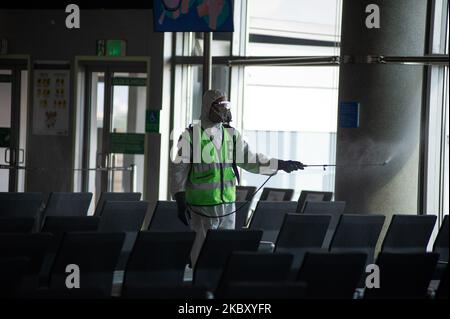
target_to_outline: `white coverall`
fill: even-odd
[[[204,217],[195,213],[195,211],[208,216],[221,216],[232,212],[236,210],[235,202],[213,206],[196,206],[188,207],[191,218],[189,222],[191,229],[196,232],[196,236],[191,253],[191,257],[192,265],[195,265],[208,229],[235,229],[235,213],[224,217],[210,218]],[[277,160],[268,158],[262,154],[258,154],[252,153],[247,144],[239,133],[235,129],[236,139],[236,148],[241,147],[237,152],[242,151],[246,159],[256,158],[256,161],[236,162],[238,166],[253,173],[257,173],[267,175],[273,174],[277,172]],[[210,90],[205,93],[202,103],[201,121],[201,125],[208,136],[212,137],[212,142],[217,149],[221,149],[222,139],[222,123],[212,123],[208,118],[212,102],[223,96],[222,92],[215,90]],[[170,191],[172,196],[179,192],[185,192],[186,184],[190,170],[189,158],[184,162],[171,162],[170,169]],[[186,145],[184,140],[189,133],[187,129],[181,136],[177,146]],[[177,156],[181,156],[179,151]],[[259,163],[266,163],[262,165]]]

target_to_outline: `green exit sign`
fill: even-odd
[[[122,40],[98,40],[97,43],[97,55],[100,56],[125,56],[126,54],[126,41]]]

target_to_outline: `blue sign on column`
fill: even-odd
[[[359,119],[360,103],[358,102],[341,102],[339,106],[338,121],[340,129],[341,128],[358,128],[359,126]]]

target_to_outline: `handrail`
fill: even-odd
[[[131,164],[130,166],[122,167],[109,167],[87,168],[57,168],[33,167],[17,165],[10,165],[0,164],[0,169],[13,169],[34,170],[47,170],[68,171],[134,171],[135,169],[135,164]]]
[[[88,171],[130,171],[130,191],[134,193],[137,188],[137,170],[136,164],[133,163],[128,166],[122,167],[107,167],[85,168],[76,168],[72,169],[68,168],[54,168],[34,167],[30,167],[18,165],[10,165],[0,164],[0,169],[16,170],[39,171],[46,171],[50,170],[55,171],[67,171],[71,172]]]

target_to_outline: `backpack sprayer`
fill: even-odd
[[[381,163],[370,163],[356,164],[358,163],[352,164],[309,164],[311,165],[304,164],[303,167],[305,168],[318,167],[322,167],[325,171],[327,167],[380,167],[385,166],[390,163],[390,158]],[[190,209],[194,213],[203,217],[210,218],[222,218],[236,213],[252,201],[254,197],[263,187],[276,173],[269,175],[269,176],[259,188],[251,195],[250,199],[246,200],[241,206],[232,212],[219,216],[210,216],[193,210],[191,205],[187,205]]]

